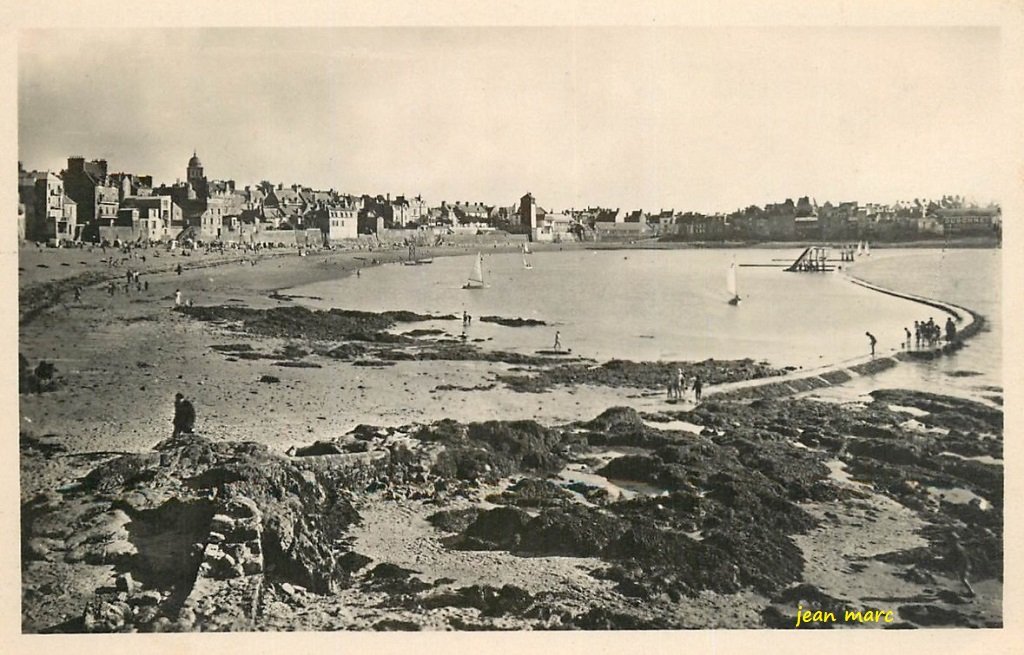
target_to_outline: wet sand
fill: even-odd
[[[243,261],[220,264],[217,256],[147,258],[143,268],[150,290],[109,296],[101,285],[84,289],[81,304],[68,299],[41,313],[21,329],[19,350],[30,362],[53,361],[65,386],[54,392],[21,396],[21,430],[67,450],[57,457],[21,457],[21,501],[72,485],[101,462],[119,453],[144,453],[169,436],[175,391],[195,399],[200,434],[216,441],[257,441],[283,454],[289,447],[336,439],[359,425],[398,426],[449,418],[460,422],[529,419],[548,426],[590,419],[612,406],[631,406],[645,412],[684,412],[693,404],[667,406],[661,394],[593,386],[558,387],[541,394],[511,392],[501,386],[471,392],[437,387],[487,387],[510,366],[486,361],[400,361],[386,367],[361,367],[316,359],[322,368],[277,367],[268,359],[234,359],[210,347],[245,342],[265,352],[289,347],[290,340],[252,337],[197,321],[171,309],[175,289],[200,305],[234,304],[261,309],[290,303],[271,296],[278,290],[352,273],[372,260],[396,261],[405,258],[405,249],[266,257],[254,267]],[[473,584],[514,585],[530,592],[556,591],[566,611],[582,612],[595,605],[626,608],[629,603],[605,581],[588,573],[604,565],[595,558],[565,557],[524,558],[500,551],[451,551],[425,517],[437,509],[415,500],[393,500],[370,494],[356,504],[364,520],[350,534],[357,550],[374,561],[415,569],[424,579],[452,579],[448,587]],[[808,563],[803,580],[832,595],[863,603],[896,603],[899,599],[936,597],[937,590],[954,591],[955,579],[913,584],[896,577],[896,568],[875,562],[865,568],[850,565],[859,558],[921,545],[912,511],[878,494],[870,502],[876,513],[866,520],[855,503],[817,504],[807,509],[813,515],[833,514],[818,529],[795,539]],[[442,608],[432,612],[380,608],[381,596],[351,587],[334,596],[303,594],[301,603],[275,587],[264,600],[269,608],[260,629],[369,629],[384,620],[412,622],[426,629],[449,629],[482,620],[477,610]],[[36,631],[74,617],[94,588],[111,583],[117,569],[107,564],[32,562],[24,572],[29,608],[23,618],[26,630]],[[690,627],[758,627],[770,600],[749,590],[727,595],[706,591],[691,599],[657,601],[659,615],[678,614],[676,625]],[[55,271],[113,271],[79,251],[26,250],[21,255],[21,288],[63,277]],[[971,608],[980,624],[1001,619],[1001,584],[985,582]],[[542,622],[511,616],[482,623],[490,628],[544,627]],[[421,250],[421,256],[464,254],[476,248]],[[48,594],[40,589],[64,579],[62,591]],[[488,490],[483,489],[460,503],[477,504]],[[187,267],[180,277],[169,270],[180,261]],[[277,384],[260,383],[265,374],[280,378]]]

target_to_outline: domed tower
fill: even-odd
[[[203,173],[203,167],[201,162],[194,151],[192,157],[189,159],[187,167],[187,181],[199,180],[204,178]]]
[[[198,197],[205,197],[206,193],[206,179],[203,172],[203,165],[194,150],[192,157],[188,160],[186,181],[189,186],[195,193]]]

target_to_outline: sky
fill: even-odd
[[[548,210],[597,205],[627,209],[721,211],[808,195],[820,200],[890,201],[959,193],[983,202],[997,199],[1005,175],[999,32],[998,28],[863,27],[725,28],[708,27],[215,29],[26,30],[19,33],[18,156],[27,169],[62,169],[69,155],[108,159],[111,170],[153,175],[157,183],[184,179],[186,163],[195,148],[210,179],[234,179],[240,186],[266,180],[362,194],[422,195],[430,204],[468,200],[510,206],[528,190]]]

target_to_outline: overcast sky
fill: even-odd
[[[1002,178],[999,31],[985,28],[353,28],[330,29],[22,31],[19,45],[19,157],[28,168],[61,170],[69,154],[108,159],[112,170],[154,175],[158,182],[184,178],[186,162],[196,148],[209,177],[253,185],[263,179],[361,193],[422,194],[428,202],[466,200],[508,205],[530,190],[544,207],[557,209],[594,204],[623,208],[724,210],[809,194],[820,200],[884,201],[950,193],[997,200]]]

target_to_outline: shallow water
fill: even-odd
[[[853,275],[885,287],[943,300],[974,310],[985,317],[985,327],[957,353],[930,361],[911,361],[874,375],[862,377],[840,386],[813,392],[809,395],[842,401],[861,399],[871,390],[879,388],[903,388],[965,397],[994,406],[1000,406],[992,397],[1002,398],[1002,370],[1001,249],[919,250],[884,249],[874,251],[869,262],[860,260],[852,271]],[[919,306],[915,320],[926,320],[933,316],[939,321],[939,313],[929,307]]]
[[[779,250],[636,250],[549,252],[533,254],[533,269],[523,269],[521,254],[485,254],[484,267],[487,289],[462,290],[474,257],[437,258],[430,266],[385,265],[365,270],[359,278],[353,276],[294,288],[287,292],[321,299],[301,298],[299,302],[316,308],[337,307],[374,311],[397,309],[460,315],[466,310],[474,319],[467,330],[467,338],[489,340],[488,347],[531,352],[552,347],[556,330],[562,345],[576,354],[596,359],[671,360],[727,359],[748,357],[781,366],[813,367],[868,354],[867,330],[878,338],[878,353],[898,350],[905,326],[912,326],[914,319],[942,312],[857,286],[838,273],[785,273],[782,268],[746,267],[742,264],[779,264],[797,258],[801,248]],[[545,320],[546,326],[512,328],[481,322],[478,318],[489,315]],[[739,293],[744,299],[738,307],[727,304],[726,271],[734,259],[739,265]],[[461,333],[461,321],[438,321],[414,326],[444,329],[453,334]]]

